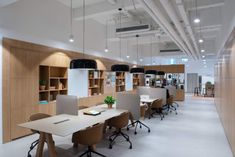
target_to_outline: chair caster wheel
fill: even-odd
[[[149,128],[148,132],[150,133],[151,132]]]
[[[142,128],[141,124],[140,127],[141,128]]]
[[[137,133],[138,132],[134,132],[135,136]]]
[[[110,143],[112,140],[113,139],[109,139]]]
[[[30,155],[29,153],[27,157],[31,157],[31,153]]]
[[[113,146],[109,145],[109,149],[112,149],[112,147]]]
[[[128,148],[131,149],[132,149],[132,145]]]
[[[129,128],[127,126],[127,131],[129,131]]]
[[[178,115],[178,113],[175,114]]]

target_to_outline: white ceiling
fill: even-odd
[[[106,1],[107,0],[85,0],[86,7],[87,5],[91,5],[99,3]],[[73,6],[75,8],[82,7],[83,5],[83,0],[72,0]],[[71,0],[57,0],[60,2],[69,7],[71,6]]]
[[[137,25],[141,23],[148,24],[152,26],[150,31],[143,32],[139,39],[139,45],[143,60],[142,64],[151,64],[150,44],[153,43],[154,50],[153,57],[156,61],[156,63],[160,63],[165,58],[165,63],[169,63],[173,57],[178,59],[177,63],[181,63],[180,60],[186,56],[184,53],[160,53],[159,51],[163,49],[179,48],[188,53],[192,51],[193,55],[187,56],[191,59],[194,54],[199,60],[206,59],[212,62],[218,52],[218,41],[220,41],[222,28],[224,27],[222,15],[224,11],[225,0],[198,0],[198,5],[197,10],[201,20],[201,24],[194,24],[193,21],[196,13],[195,0],[182,0],[182,5],[189,23],[185,23],[184,18],[179,10],[180,0],[166,0],[172,7],[175,14],[179,19],[181,25],[186,36],[186,39],[184,37],[176,25],[175,21],[171,19],[171,16],[163,4],[163,0],[86,0],[86,17],[88,29],[90,34],[87,38],[88,42],[92,40],[99,40],[99,43],[92,43],[96,46],[90,45],[89,49],[101,56],[109,58],[118,57],[120,36],[116,35],[115,30],[119,25],[119,15],[118,8],[122,7],[124,11],[122,13],[122,27]],[[41,3],[48,2],[47,6],[55,12],[56,6],[58,6],[64,9],[63,17],[65,13],[68,19],[64,19],[59,23],[69,23],[69,18],[70,0],[0,0],[0,7],[6,9],[6,10],[15,7],[19,7],[21,3],[32,3],[32,5]],[[129,62],[136,62],[136,42],[135,33],[133,34],[129,34],[122,39],[123,43],[122,46],[127,48],[125,49],[122,55],[123,59]],[[81,40],[82,8],[83,2],[82,0],[73,0],[73,16],[75,37],[79,43]],[[104,48],[104,44],[99,44],[105,41],[105,33],[106,23],[108,23],[108,45],[110,48],[110,54],[106,54],[102,52]],[[140,2],[152,2],[150,6],[153,12],[155,7],[160,14],[152,15],[150,11]],[[59,21],[63,14],[58,12],[58,17],[54,17],[54,19]],[[199,44],[197,41],[200,37],[204,39],[205,43]],[[47,28],[59,36],[59,32],[55,32],[55,28]],[[175,33],[182,42],[177,41],[172,31],[175,31]],[[2,21],[0,15],[0,26],[6,24]],[[92,39],[92,31],[97,33],[100,35],[95,35]],[[44,21],[53,22],[53,17]],[[190,35],[190,32],[185,28],[190,28],[193,34]],[[125,58],[127,53],[131,56],[129,59]],[[19,17],[13,22],[20,22]],[[64,32],[69,32],[69,25]],[[62,42],[66,41],[67,35]],[[196,43],[192,42],[195,37]],[[34,10],[33,5],[30,11]],[[74,47],[78,46],[77,44],[73,44]],[[12,16],[12,11],[8,14]],[[24,30],[19,27],[19,31]],[[199,52],[204,49],[204,53]],[[26,32],[18,32],[22,34]],[[205,55],[205,59],[201,57]],[[50,37],[54,40],[57,39]],[[21,20],[23,26],[23,20]],[[9,22],[9,26],[12,22]],[[47,18],[45,14],[45,19]],[[170,26],[172,30],[169,29]]]

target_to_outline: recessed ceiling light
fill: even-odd
[[[195,18],[194,21],[194,23],[200,23],[200,19],[199,18]]]
[[[200,42],[198,43],[203,43],[205,41],[202,39],[197,40]]]
[[[142,60],[144,59],[140,59],[140,62],[144,61]]]
[[[202,57],[203,58],[205,58],[204,54]]]
[[[104,51],[107,53],[109,51],[106,47]]]
[[[128,55],[125,57],[130,58],[130,56]]]
[[[205,58],[204,60],[201,61],[206,62]]]
[[[200,51],[203,53],[206,51],[203,49]]]

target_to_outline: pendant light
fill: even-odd
[[[131,68],[130,72],[134,74],[144,74],[144,68],[136,67],[135,68]],[[138,53],[139,47],[139,39],[138,41],[139,35],[136,35],[136,40],[137,44],[136,42],[137,48],[137,66],[138,64],[138,59],[139,59],[138,55],[139,51]]]
[[[144,73],[146,74],[155,75],[157,74],[157,71],[155,70],[148,70]]]
[[[71,0],[71,4],[70,8],[71,6],[70,11],[70,29],[69,42],[72,42],[70,43],[74,42],[73,29],[73,5],[72,1],[74,0]]]
[[[106,20],[106,29],[105,27],[106,31],[106,35],[105,46],[105,50],[103,50],[107,53],[109,51],[108,48],[108,20]]]
[[[111,71],[116,72],[129,72],[129,65],[123,64],[115,64],[111,66]],[[120,18],[120,30],[122,26],[121,25],[122,24],[121,17],[122,16],[121,11],[122,13],[122,8],[119,8],[118,10],[120,15],[119,19]],[[122,43],[121,38],[122,38],[120,34],[119,46],[120,52],[120,60],[122,58],[121,53],[121,46],[122,48],[121,41]]]
[[[197,0],[195,0],[195,4],[196,12],[196,16],[194,20],[194,23],[197,23],[195,24],[200,23],[200,18],[198,16],[198,11],[197,4]]]
[[[95,60],[89,59],[85,59],[85,0],[83,0],[83,59],[75,59],[70,62],[70,69],[77,69],[92,70],[96,70],[97,68],[97,64]]]

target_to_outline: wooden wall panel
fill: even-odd
[[[38,105],[39,95],[38,96],[39,88],[39,65],[55,66],[64,67],[69,67],[70,60],[76,58],[81,58],[81,54],[77,52],[68,51],[35,44],[11,39],[3,38],[3,83],[3,126],[3,143],[8,142],[16,138],[26,135],[30,133],[28,129],[24,129],[17,126],[19,124],[28,121],[29,115],[40,112],[50,114],[55,114],[55,101],[47,105]],[[103,70],[110,70],[111,65],[117,63],[117,61],[96,57],[89,55],[85,55],[86,58],[95,59],[98,65],[98,69]],[[91,100],[92,103],[96,103],[96,101]],[[99,101],[103,100],[103,96],[102,99],[98,99]]]
[[[185,71],[185,66],[182,64],[177,65],[179,64],[175,65],[164,65],[148,66],[144,66],[144,69],[147,70],[152,70],[163,71],[167,73],[184,73]]]
[[[235,28],[234,30],[231,34],[229,39],[225,45],[223,50],[222,51],[218,62],[215,66],[215,101],[216,107],[222,122],[227,137],[231,146],[234,156],[235,154],[235,95],[235,43]]]

